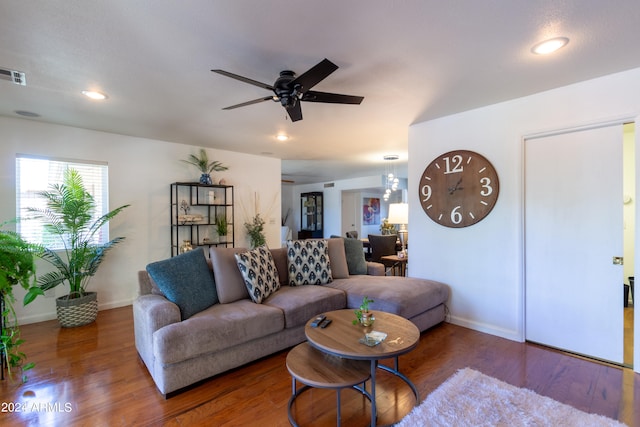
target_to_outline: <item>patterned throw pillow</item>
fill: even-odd
[[[278,273],[271,253],[265,244],[247,252],[235,254],[236,261],[245,283],[251,298],[254,302],[259,304],[271,294],[280,288]]]
[[[317,285],[326,284],[332,281],[332,275],[328,252],[328,241],[323,239],[317,240],[305,240],[287,241],[287,250],[289,281],[290,286],[313,284]]]

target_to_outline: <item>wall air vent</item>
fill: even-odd
[[[26,86],[26,76],[24,72],[11,70],[0,68],[0,79],[9,81],[14,83],[20,85]]]
[[[324,186],[324,188],[333,188],[335,185],[335,183],[325,183]]]

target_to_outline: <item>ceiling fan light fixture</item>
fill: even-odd
[[[531,52],[535,54],[542,55],[546,55],[555,52],[565,46],[569,43],[569,39],[566,37],[557,37],[555,38],[549,39],[536,44],[531,48]]]
[[[104,100],[108,98],[109,97],[105,94],[101,92],[89,90],[83,90],[81,93],[87,97],[94,100]]]

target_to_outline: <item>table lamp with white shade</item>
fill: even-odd
[[[408,203],[390,203],[389,206],[389,211],[388,222],[391,224],[398,224],[400,227],[398,233],[399,237],[402,247],[402,253],[406,255],[406,246],[408,238],[408,232],[406,226],[408,223]]]

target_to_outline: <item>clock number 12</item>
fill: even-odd
[[[442,159],[445,161],[445,170],[444,174],[459,173],[463,172],[463,168],[462,163],[463,159],[461,155],[455,155],[451,158],[447,156]]]

